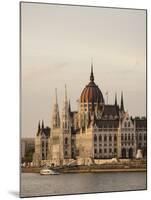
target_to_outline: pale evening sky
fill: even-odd
[[[21,59],[22,97],[22,137],[34,137],[36,133],[38,125],[38,121],[44,119],[45,125],[50,126],[51,120],[51,114],[55,93],[55,88],[58,88],[58,93],[60,116],[64,95],[64,85],[67,84],[68,94],[70,100],[72,109],[77,111],[77,100],[85,86],[89,81],[91,58],[93,58],[95,82],[100,88],[106,101],[105,91],[109,91],[109,103],[113,104],[114,100],[115,92],[117,92],[119,104],[120,102],[120,94],[123,90],[125,108],[132,116],[142,116],[146,115],[146,12],[143,10],[136,10],[105,8],[69,6],[45,4],[22,3],[21,12]]]

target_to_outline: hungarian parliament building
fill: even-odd
[[[99,87],[94,83],[93,64],[91,64],[90,82],[86,85],[81,94],[79,99],[77,111],[72,111],[70,103],[67,96],[67,89],[65,85],[65,89],[64,99],[61,116],[60,116],[57,95],[57,91],[52,113],[51,126],[46,128],[44,125],[44,121],[39,122],[35,138],[35,152],[33,158],[33,162],[35,165],[39,165],[43,162],[51,164],[60,165],[68,161],[81,159],[86,160],[119,158],[120,159],[131,159],[135,158],[138,150],[141,150],[143,157],[146,157],[147,141],[147,121],[146,117],[135,117],[129,116],[129,113],[125,111],[123,93],[121,93],[121,100],[119,105],[117,101],[117,96],[115,93],[115,102],[112,104],[105,104],[103,95]]]

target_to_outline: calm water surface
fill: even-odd
[[[37,173],[22,173],[21,176],[21,197],[36,196],[52,195],[67,194],[82,193],[99,192],[116,191],[129,190],[133,190],[146,189],[146,173],[144,172],[118,172],[114,173],[94,173],[62,174],[54,176],[53,175],[43,176]]]

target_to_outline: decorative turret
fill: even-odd
[[[57,93],[57,89],[55,89],[55,101],[53,109],[52,122],[52,128],[59,128],[60,126],[60,122],[59,109],[58,102]]]

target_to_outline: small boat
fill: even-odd
[[[59,175],[60,173],[56,171],[49,169],[43,168],[45,169],[41,169],[40,172],[41,175]]]

